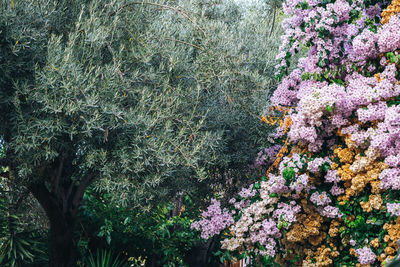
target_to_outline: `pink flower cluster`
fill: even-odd
[[[387,203],[386,208],[387,208],[387,212],[391,213],[393,215],[398,217],[399,215],[400,217],[400,203]]]
[[[267,167],[273,163],[276,157],[276,155],[281,148],[283,146],[279,145],[274,145],[270,147],[268,147],[258,153],[255,162],[249,167],[254,168],[259,168],[263,166],[267,166]]]
[[[280,223],[277,225],[280,225],[286,229],[288,229],[291,224],[297,220],[296,215],[301,211],[301,207],[294,202],[296,201],[292,201],[288,204],[282,202],[278,203],[277,207],[273,213],[273,218],[275,219]]]
[[[400,190],[400,168],[389,168],[384,170],[379,174],[380,184],[381,189],[383,189],[388,190],[386,189]]]
[[[379,28],[377,35],[377,41],[379,49],[380,52],[383,53],[393,51],[400,48],[400,35],[399,31],[400,25],[400,16],[398,15],[394,15],[396,16],[392,16],[388,23],[384,24],[381,28]]]
[[[249,188],[242,188],[242,190],[238,193],[240,197],[246,199],[244,198],[249,198],[253,197],[256,193],[255,189],[254,191],[253,189],[253,185],[250,185]]]
[[[339,128],[347,125],[355,111],[359,121],[364,122],[383,120],[383,122],[379,124],[377,129],[361,130],[354,128],[351,129],[352,138],[358,145],[362,146],[366,140],[370,140],[371,145],[383,152],[383,155],[394,155],[396,151],[400,151],[400,125],[399,121],[400,115],[400,106],[387,107],[387,100],[400,94],[400,84],[397,83],[395,65],[392,64],[387,66],[381,75],[384,79],[379,83],[375,77],[366,77],[359,74],[351,74],[347,78],[348,87],[332,84],[319,87],[308,88],[310,83],[304,84],[307,88],[302,91],[310,92],[303,95],[291,116],[293,123],[288,134],[292,142],[301,142],[309,145],[309,150],[315,152],[319,151],[329,138],[333,136]]]
[[[376,256],[374,252],[368,247],[364,247],[362,248],[356,249],[356,252],[358,256],[358,260],[360,264],[373,264],[376,260],[377,257]]]
[[[202,213],[202,219],[193,223],[191,227],[193,229],[200,230],[202,231],[201,236],[203,239],[207,239],[212,236],[217,235],[223,230],[227,227],[234,223],[234,220],[231,213],[225,209],[221,211],[221,206],[219,201],[212,199],[211,202],[212,203],[207,210]]]
[[[316,191],[310,197],[310,201],[316,205],[319,206],[325,206],[332,202],[325,191],[321,193],[320,193]]]

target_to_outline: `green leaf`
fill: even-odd
[[[333,110],[332,106],[328,105],[325,107],[325,110],[329,112],[333,112]]]
[[[283,174],[283,178],[288,182],[290,182],[295,176],[295,172],[293,167],[288,167],[284,169],[282,173]]]

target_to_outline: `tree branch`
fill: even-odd
[[[274,8],[273,17],[272,25],[271,28],[269,36],[270,38],[273,32],[276,19],[276,14],[277,8]]]
[[[65,213],[67,209],[68,199],[69,199],[71,194],[74,187],[74,183],[72,180],[65,195],[63,195],[63,207]]]
[[[74,215],[77,213],[79,204],[82,199],[83,196],[86,189],[92,182],[98,173],[90,173],[83,179],[77,187],[72,199],[71,213]]]
[[[123,74],[119,68],[117,64],[117,61],[115,57],[111,47],[110,44],[107,44],[107,47],[111,55],[113,60],[114,66],[116,69],[118,73],[121,80],[122,82],[123,78]]]
[[[61,154],[60,162],[57,171],[57,173],[54,180],[52,184],[52,190],[54,194],[58,194],[59,186],[60,181],[62,172],[65,159],[64,154]]]

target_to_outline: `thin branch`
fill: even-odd
[[[187,45],[198,49],[203,51],[205,50],[201,47],[187,42],[175,39],[170,38],[166,38],[166,40],[172,41]]]
[[[171,6],[155,3],[149,2],[130,2],[120,8],[121,9],[125,8],[130,5],[149,5],[154,6],[165,9],[168,9],[180,14],[188,20],[197,28],[202,32],[205,37],[206,37],[206,34],[204,30],[192,19],[184,12],[181,9],[175,8]]]
[[[80,224],[83,231],[87,239],[89,239],[89,236],[81,221],[81,220],[78,219],[79,224]]]
[[[271,29],[269,36],[270,38],[272,34],[274,29],[276,18],[276,14],[277,8],[274,8],[273,17],[273,19]]]
[[[123,78],[123,74],[119,68],[117,64],[117,62],[112,49],[110,45],[111,44],[107,44],[107,47],[111,55],[113,60],[114,66],[116,69],[118,73],[121,80],[122,82]]]

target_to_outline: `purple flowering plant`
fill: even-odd
[[[368,0],[286,0],[283,5],[283,11],[287,16],[282,22],[285,32],[277,59],[277,78],[281,81],[271,100],[273,106],[292,107],[287,116],[291,124],[288,133],[283,132],[280,126],[273,137],[290,140],[289,151],[280,158],[280,163],[257,182],[240,190],[237,196],[233,197],[227,209],[223,210],[213,202],[211,212],[203,214],[203,218],[194,223],[194,227],[202,232],[202,236],[208,237],[214,234],[221,234],[222,249],[233,252],[236,258],[247,256],[266,262],[276,261],[283,265],[301,262],[303,266],[326,266],[318,260],[329,261],[338,266],[345,265],[386,263],[395,257],[391,251],[398,250],[393,229],[400,231],[400,223],[396,223],[400,215],[400,115],[400,14],[393,15],[386,24],[381,25],[381,12],[390,4]],[[267,166],[275,161],[273,153],[277,147],[270,147],[259,154],[253,166]],[[294,62],[290,60],[302,49],[307,49],[308,54]],[[322,257],[319,253],[328,249],[332,252]],[[291,70],[290,63],[296,65]],[[296,245],[303,250],[295,250]]]

